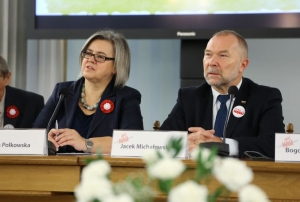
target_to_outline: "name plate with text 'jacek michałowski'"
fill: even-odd
[[[181,137],[183,146],[180,152],[176,157],[182,158],[186,158],[188,154],[187,149],[187,131],[142,131],[136,130],[138,131],[120,130],[114,130],[113,135],[112,145],[111,156],[120,157],[142,157],[146,150],[166,150],[168,141],[172,138],[177,138]]]
[[[4,130],[0,130],[0,154],[11,155],[47,155],[47,149],[46,140],[45,129],[2,129]]]

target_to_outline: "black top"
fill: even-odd
[[[74,117],[72,125],[71,129],[72,128],[78,132],[82,137],[87,138],[89,128],[93,118],[94,114],[88,115],[84,114],[84,113],[79,106],[77,106]],[[67,151],[68,153],[75,152],[77,153],[82,151],[77,151],[74,147],[70,146],[67,146]]]

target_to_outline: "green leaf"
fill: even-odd
[[[202,153],[203,149],[201,146],[196,160],[197,165],[196,170],[196,179],[197,181],[204,180],[210,180],[210,179],[212,176],[212,172],[213,162],[215,158],[217,155],[217,149],[218,148],[214,147],[210,149],[210,153],[207,159],[203,159]]]
[[[163,155],[158,151],[160,150],[156,150],[157,156],[158,154],[159,159],[162,159],[163,157]]]
[[[173,181],[172,179],[168,180],[158,180],[158,183],[160,190],[166,194],[168,194],[172,187]]]
[[[168,142],[167,147],[167,151],[169,151],[169,152],[173,150],[174,152],[175,150],[175,152],[172,157],[176,157],[178,155],[182,148],[182,137],[178,138],[176,138],[172,137]]]
[[[214,202],[220,197],[222,193],[225,189],[225,188],[226,187],[222,186],[218,188],[213,192],[213,193],[208,196],[208,202]]]

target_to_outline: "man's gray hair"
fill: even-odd
[[[247,59],[248,55],[248,46],[246,41],[245,38],[238,33],[232,30],[223,30],[219,32],[218,32],[213,35],[213,37],[216,36],[223,36],[232,35],[236,37],[238,41],[239,46],[241,47],[244,52],[245,55],[244,55]]]

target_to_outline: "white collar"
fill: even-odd
[[[4,104],[6,95],[6,88],[4,88],[4,92],[1,102],[0,100],[0,105],[3,105],[4,108]]]

